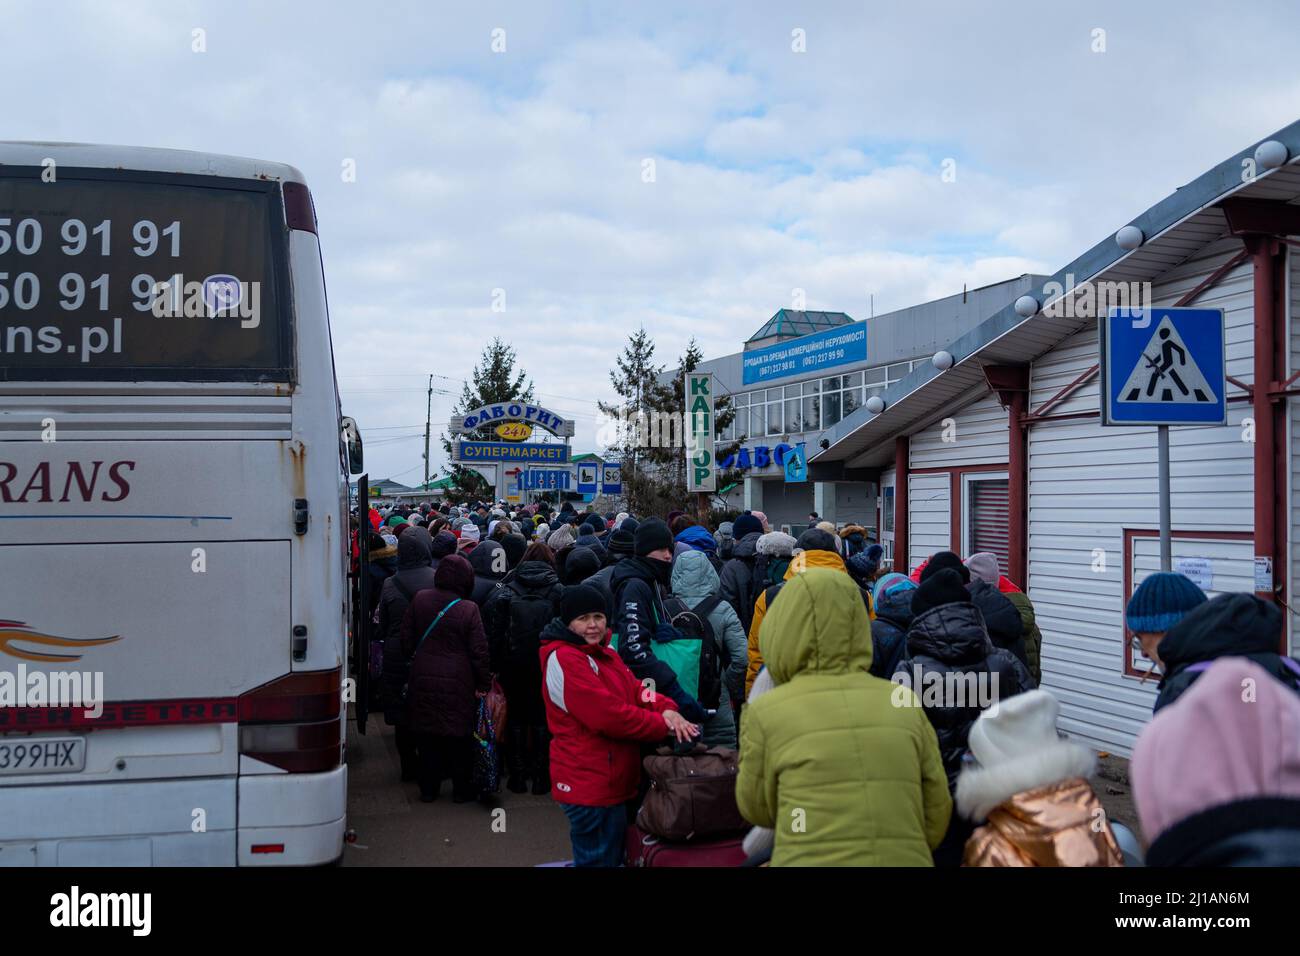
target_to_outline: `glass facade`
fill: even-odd
[[[923,358],[784,386],[734,393],[729,396],[736,411],[733,423],[725,430],[722,440],[731,441],[818,431],[833,426],[863,405],[869,397],[883,393],[888,386],[908,375]]]

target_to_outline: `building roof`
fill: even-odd
[[[783,339],[799,337],[815,332],[850,324],[855,320],[843,312],[805,311],[782,309],[776,312],[759,330],[747,340],[747,344],[772,338]]]
[[[946,348],[955,358],[952,367],[942,372],[926,361],[882,394],[886,408],[876,415],[863,406],[822,434],[830,446],[810,458],[810,463],[842,462],[848,467],[880,467],[893,460],[893,438],[926,428],[967,395],[985,390],[984,365],[1026,365],[1094,321],[1064,306],[1088,284],[1100,282],[1137,282],[1150,280],[1189,258],[1209,242],[1228,232],[1224,215],[1217,205],[1230,195],[1300,205],[1300,124],[1300,120],[1259,141],[1277,140],[1287,146],[1288,162],[1277,169],[1259,170],[1253,180],[1243,182],[1243,161],[1252,160],[1257,143],[1251,144],[1129,221],[1143,232],[1144,242],[1132,252],[1120,248],[1113,232],[1048,279],[1066,291],[1060,296],[1036,289],[1040,311],[1025,319],[1009,303]]]

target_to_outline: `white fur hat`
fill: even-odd
[[[983,822],[994,808],[1015,794],[1077,777],[1089,778],[1095,766],[1095,755],[1090,749],[1076,742],[1060,739],[1056,727],[1060,707],[1055,697],[1047,691],[1035,689],[998,702],[977,719],[969,733],[969,749],[980,765],[962,769],[953,798],[957,812],[971,821]]]
[[[797,542],[793,536],[779,531],[773,531],[760,536],[756,544],[756,549],[760,554],[790,557]]]
[[[982,767],[989,768],[1017,759],[1044,747],[1056,744],[1059,740],[1056,727],[1060,707],[1056,698],[1048,691],[1036,689],[999,701],[996,706],[985,712],[974,722],[969,734],[969,748]]]

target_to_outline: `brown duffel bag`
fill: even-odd
[[[738,770],[738,751],[724,748],[708,748],[698,743],[693,751],[678,754],[669,748],[660,748],[656,755],[644,758],[643,765],[652,783],[637,816],[637,825],[643,830],[666,841],[686,841],[713,837],[745,831],[750,827],[738,810],[735,793]]]

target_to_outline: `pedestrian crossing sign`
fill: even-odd
[[[1224,310],[1149,306],[1145,308],[1114,308],[1101,324],[1101,372],[1103,425],[1226,425],[1226,379]]]

